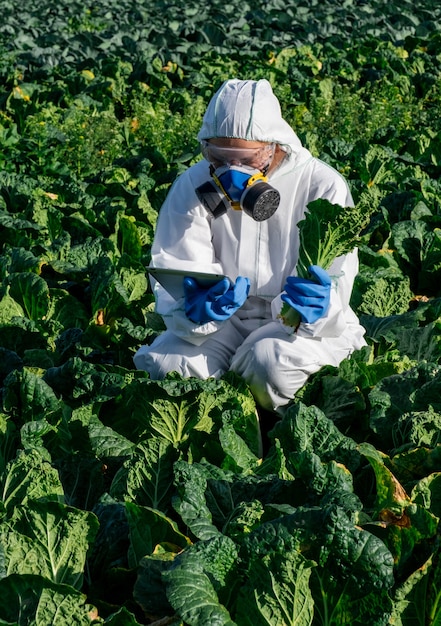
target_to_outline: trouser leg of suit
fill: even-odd
[[[133,358],[136,369],[147,371],[152,379],[157,380],[163,379],[168,372],[176,371],[184,377],[195,377],[203,379],[211,377],[218,378],[228,370],[232,358],[238,346],[243,342],[244,336],[229,321],[223,328],[211,336],[201,345],[194,345],[178,337],[170,331],[165,331],[160,335],[149,345],[142,346],[136,353]]]
[[[337,365],[353,351],[353,338],[344,335],[334,338],[307,338],[296,335],[288,335],[278,322],[272,322],[251,333],[237,350],[232,360],[230,368],[245,379],[259,405],[268,410],[279,410],[289,402],[306,382],[309,376],[325,365]]]

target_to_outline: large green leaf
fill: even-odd
[[[131,456],[136,445],[109,427],[104,425],[97,416],[97,407],[93,404],[86,404],[73,410],[69,422],[69,429],[72,436],[75,440],[75,446],[79,449],[85,452],[90,451],[100,459],[119,458],[124,459]],[[88,438],[83,437],[87,432]]]
[[[414,291],[433,296],[441,296],[438,285],[441,274],[441,230],[421,220],[414,220],[410,221],[402,221],[393,225],[392,231],[393,243],[397,250],[401,259],[406,261],[411,275]]]
[[[13,298],[7,294],[2,297],[0,301],[0,323],[3,324],[10,322],[14,317],[20,317],[25,315],[23,307]]]
[[[322,563],[324,564],[327,555],[326,568],[336,576],[350,583],[350,592],[354,598],[376,590],[388,590],[394,585],[394,558],[385,543],[375,535],[353,523],[348,517],[344,510],[337,507],[331,511],[325,522],[323,541]]]
[[[411,495],[412,501],[420,505],[440,519],[441,517],[441,472],[434,472],[418,481],[412,490]]]
[[[133,501],[140,505],[164,511],[169,509],[172,492],[173,476],[173,464],[177,459],[177,453],[173,446],[166,440],[159,437],[153,437],[141,443],[133,451],[131,458],[126,461],[116,474],[110,487],[110,494],[117,499]]]
[[[396,589],[393,597],[394,603],[392,615],[393,623],[399,626],[425,626],[429,624],[436,626],[441,625],[441,594],[440,590],[441,572],[438,547],[434,553],[417,569],[410,574]]]
[[[240,471],[251,473],[259,464],[259,460],[253,453],[242,438],[235,430],[233,426],[224,413],[223,420],[223,425],[219,432],[219,440],[223,450],[226,454],[226,458],[222,465],[226,469],[236,470],[239,474]]]
[[[328,495],[333,492],[344,492],[353,493],[353,479],[352,475],[344,465],[331,460],[326,463],[322,462],[319,456],[310,452],[304,451],[300,453],[290,453],[288,461],[288,468],[295,478],[297,488],[300,492],[300,484],[311,498],[313,494],[322,495]]]
[[[406,358],[411,362],[426,361],[439,363],[441,355],[441,344],[439,323],[437,321],[425,323],[418,309],[411,313],[404,313],[400,316],[394,315],[380,318],[364,316],[361,317],[362,323],[367,329],[368,336],[378,344],[377,352],[390,351],[395,347],[403,357],[403,362]]]
[[[324,371],[314,378],[296,397],[296,401],[302,401],[306,404],[313,404],[320,408],[326,416],[336,424],[340,430],[344,431],[352,426],[357,427],[364,427],[364,422],[363,417],[366,406],[365,400],[359,386],[354,382],[345,379],[338,370],[334,369],[334,375],[324,367]],[[354,415],[357,415],[357,420],[355,424]]]
[[[80,328],[85,329],[89,320],[89,313],[83,303],[63,289],[50,289],[50,305],[47,314],[47,318],[59,322],[64,329],[73,328]]]
[[[298,223],[300,244],[299,249],[299,257],[296,268],[297,274],[303,278],[307,278],[310,276],[308,268],[312,265],[319,265],[326,270],[330,269],[335,259],[340,256],[351,252],[358,244],[361,231],[367,226],[371,215],[374,211],[374,207],[361,207],[357,205],[350,207],[343,207],[324,198],[318,198],[308,203],[304,217]]]
[[[170,585],[167,596],[172,606],[189,626],[203,626],[208,623],[214,626],[235,626],[227,609],[220,604],[209,578],[198,562],[194,562],[191,569],[183,568],[177,568],[164,573]]]
[[[29,368],[24,367],[22,371],[15,370],[6,378],[4,386],[4,407],[5,411],[12,414],[18,422],[34,420],[44,417],[49,421],[58,421],[58,415],[62,404],[55,394],[50,386],[43,380],[42,376],[43,372],[36,372]]]
[[[123,389],[116,401],[112,415],[106,423],[119,432],[123,433],[133,441],[142,440],[151,437],[163,438],[182,451],[188,451],[189,456],[194,460],[206,458],[219,464],[226,453],[222,451],[217,434],[222,425],[222,413],[238,435],[257,457],[261,452],[261,441],[258,421],[256,415],[254,401],[249,391],[223,380],[209,379],[185,378],[171,373],[165,380],[155,381],[139,376]],[[130,424],[126,419],[129,412],[131,416]]]
[[[422,362],[400,375],[389,376],[378,382],[369,394],[369,400],[371,404],[370,421],[371,428],[378,436],[378,441],[384,449],[393,448],[394,444],[393,434],[402,415],[410,412],[426,410],[431,404],[437,411],[441,410],[440,392],[441,388],[441,377],[438,366],[433,363]]]
[[[87,626],[92,624],[98,615],[96,608],[87,603],[87,597],[68,585],[54,583],[41,576],[28,574],[21,575],[13,574],[0,580],[0,624],[19,626],[27,626],[31,624],[38,626],[64,626],[69,623],[78,626]]]
[[[378,451],[369,444],[360,444],[359,449],[361,454],[367,458],[374,472],[376,480],[376,500],[373,506],[375,517],[383,511],[388,512],[398,517],[402,516],[406,507],[410,505],[411,501],[404,488],[386,465],[385,462],[387,459],[386,455]]]
[[[332,574],[325,570],[316,567],[312,571],[310,582],[314,605],[314,624],[318,626],[340,626],[344,624],[368,624],[374,626],[385,626],[389,621],[394,606],[388,590],[375,590],[360,597],[353,591],[351,583],[342,584],[340,580],[335,579]]]
[[[356,442],[349,437],[344,436],[333,421],[327,418],[323,412],[315,406],[306,407],[302,402],[288,408],[283,418],[270,432],[270,437],[279,439],[286,454],[292,451],[296,453],[304,451],[315,453],[324,461],[333,460],[346,464],[350,470],[357,468],[360,462],[359,454],[357,450]]]
[[[165,580],[162,575],[171,568],[176,557],[176,552],[170,550],[162,549],[156,551],[153,555],[143,557],[139,563],[138,568],[138,574],[133,591],[133,595],[136,601],[142,608],[145,613],[155,619],[164,618],[176,615],[179,624],[181,624],[181,620],[176,614],[167,597]]]
[[[301,551],[305,557],[318,563],[320,568],[325,570],[340,583],[349,585],[348,593],[355,599],[373,591],[388,590],[394,585],[393,569],[394,565],[393,556],[383,541],[373,534],[356,523],[358,516],[356,511],[349,511],[341,505],[330,502],[326,507],[310,506],[298,507],[292,512],[262,524],[245,538],[245,545],[250,559],[255,554],[263,555],[268,553],[277,552],[283,554],[288,550]]]
[[[206,493],[208,477],[207,473],[200,465],[196,464],[191,465],[179,460],[175,465],[175,481],[177,485],[178,495],[174,498],[173,505],[175,509],[179,514],[183,521],[197,538],[202,540],[209,539],[218,535],[219,531],[213,523],[211,512],[206,502]]]
[[[26,452],[19,450],[16,457],[7,464],[5,471],[1,474],[0,481],[1,488],[0,493],[0,499],[7,513],[11,514],[15,506],[26,506],[30,500],[63,501],[64,497],[63,489],[57,472],[51,465],[47,458],[41,455],[39,451],[34,449]]]
[[[160,437],[176,447],[185,443],[188,439],[193,428],[197,428],[206,432],[211,432],[213,421],[210,417],[210,412],[219,405],[213,392],[203,391],[201,381],[196,384],[182,382],[171,385],[169,381],[134,380],[128,387],[124,389],[118,401],[111,425],[119,431],[127,434],[132,440],[143,439],[150,437]],[[204,402],[205,396],[209,396],[210,404]],[[127,414],[131,414],[131,421],[128,425]]]
[[[421,447],[434,448],[441,440],[441,407],[436,411],[430,403],[426,410],[417,410],[404,413],[398,418],[393,431],[393,436],[395,447],[394,454],[399,450],[409,448]]]
[[[39,276],[35,274],[27,272],[10,275],[10,294],[15,301],[20,305],[29,319],[34,320],[44,319],[48,313],[50,304],[50,298],[49,289],[46,281]]]
[[[129,544],[129,529],[125,507],[123,503],[116,502],[105,493],[93,508],[93,513],[97,516],[99,523],[99,528],[88,555],[87,566],[91,578],[96,584],[104,586],[108,585],[116,568],[123,570],[128,568],[127,552]],[[131,584],[127,579],[127,588]]]
[[[129,303],[139,301],[148,289],[148,281],[145,270],[141,267],[133,263],[124,265],[121,262],[118,268],[120,279],[125,292],[126,297]],[[127,261],[126,257],[124,260]]]
[[[402,314],[407,312],[413,296],[410,286],[409,278],[405,276],[394,268],[381,269],[373,268],[371,272],[365,272],[357,276],[351,298],[351,305],[358,316],[363,314],[368,315],[372,315],[381,318],[391,315]]]
[[[386,147],[379,145],[373,145],[367,149],[361,169],[361,177],[368,187],[374,186],[383,186],[389,182],[396,180],[396,168],[394,156]]]
[[[413,486],[419,480],[433,473],[433,471],[441,471],[441,444],[437,444],[434,448],[420,447],[413,447],[402,452],[399,452],[388,461],[388,465],[393,473],[403,484]]]
[[[238,555],[237,547],[231,539],[220,535],[206,541],[199,542],[186,550],[174,560],[173,565],[163,574],[166,584],[168,600],[184,622],[192,626],[202,626],[206,624],[221,626],[235,626],[226,607],[222,604],[220,598],[225,594],[228,599],[230,588],[236,577],[236,566]]]
[[[134,218],[126,215],[120,215],[118,222],[118,246],[122,254],[126,254],[133,259],[138,260],[141,258],[142,252],[142,244],[140,235]],[[147,288],[147,279],[145,279],[145,288]]]
[[[93,364],[77,356],[69,359],[58,367],[50,367],[44,375],[44,379],[54,391],[75,406],[82,405],[88,402],[101,402],[118,397],[126,385],[136,379],[143,379],[147,376],[145,372],[130,370],[122,367],[103,364]],[[129,423],[132,428],[121,429],[131,441],[133,436],[133,424]],[[104,412],[101,420],[107,425],[113,414]],[[126,425],[129,420],[125,419]]]
[[[25,507],[16,508],[12,517],[0,525],[0,544],[3,549],[6,574],[31,574],[40,575],[55,583],[64,583],[81,590],[86,555],[98,529],[98,522],[96,516],[89,512],[72,508],[56,502],[41,502],[29,500]]]
[[[135,569],[143,556],[153,554],[158,544],[165,543],[175,547],[177,551],[183,549],[191,544],[191,540],[180,532],[175,522],[160,512],[150,508],[139,506],[130,502],[125,502],[125,508],[129,526],[130,546],[128,553],[129,565]]]
[[[253,560],[246,580],[239,592],[235,616],[236,622],[242,626],[272,626],[277,623],[286,626],[309,626],[313,623],[314,611],[314,603],[309,586],[309,580],[312,568],[316,564],[305,559],[299,552],[287,551],[283,555],[274,553],[266,555],[262,558]]]

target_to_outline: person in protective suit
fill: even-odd
[[[141,346],[134,356],[135,367],[148,372],[152,379],[162,379],[168,372],[176,371],[185,377],[219,377],[231,369],[246,380],[258,405],[264,409],[281,413],[310,375],[325,365],[337,365],[355,350],[365,345],[363,328],[349,305],[353,282],[358,270],[357,250],[336,259],[328,272],[317,266],[310,267],[311,281],[295,277],[299,246],[298,223],[304,216],[308,203],[319,198],[344,206],[353,206],[353,201],[347,183],[337,171],[312,155],[301,143],[295,132],[282,117],[280,105],[267,80],[232,80],[225,82],[212,98],[206,110],[198,137],[204,157],[176,179],[160,211],[152,249],[152,266],[221,274],[229,277],[210,287],[203,287],[190,277],[184,278],[185,297],[175,301],[158,282],[154,284],[157,309],[168,328],[149,345]],[[284,301],[301,313],[301,322],[297,329],[286,327],[278,316]]]

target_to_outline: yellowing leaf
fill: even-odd
[[[14,98],[21,99],[26,101],[30,101],[30,97],[21,87],[17,86],[13,89],[12,93]]]
[[[85,69],[83,71],[82,69],[81,75],[87,80],[92,81],[95,77],[94,73],[92,71]]]

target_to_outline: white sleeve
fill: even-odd
[[[205,210],[200,206],[189,171],[187,171],[174,182],[160,210],[152,250],[152,265],[156,267],[174,268],[223,274],[222,265],[217,261],[211,241],[210,218]],[[196,345],[202,344],[208,336],[220,329],[225,321],[215,321],[197,325],[186,317],[183,298],[176,302],[161,285],[152,279],[151,281],[156,303],[156,311],[162,316],[166,327],[179,337]]]
[[[195,184],[191,179],[191,167],[174,182],[159,212],[152,248],[152,265],[158,267],[182,269],[222,274],[222,267],[216,258],[212,243],[211,218],[201,205],[195,192]]]

